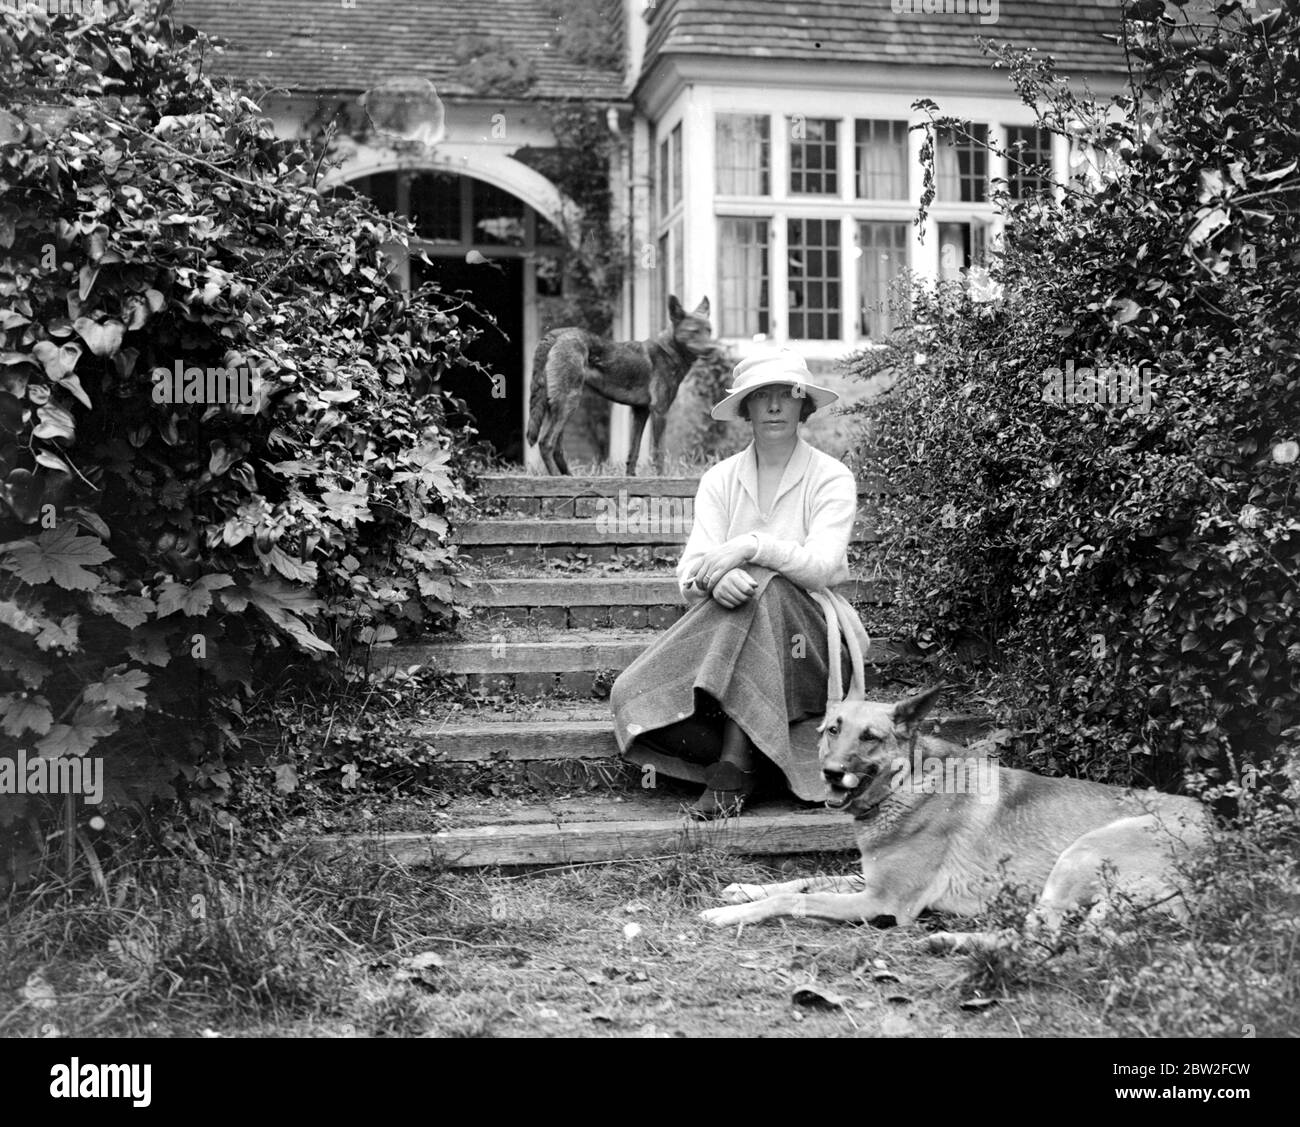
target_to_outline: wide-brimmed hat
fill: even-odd
[[[789,348],[776,351],[768,351],[743,360],[733,368],[731,387],[726,389],[726,397],[713,406],[710,413],[714,419],[722,421],[739,419],[738,406],[748,394],[760,387],[777,384],[790,385],[798,389],[795,394],[805,396],[814,402],[814,410],[818,410],[838,400],[838,393],[814,383],[803,357]]]

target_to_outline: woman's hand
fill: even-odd
[[[757,581],[742,568],[736,567],[726,572],[711,590],[712,598],[727,609],[734,609],[748,601],[752,596],[758,585]]]
[[[706,553],[700,560],[691,578],[698,590],[711,591],[717,582],[731,570],[748,561],[754,548],[754,539],[747,535],[731,539]]]

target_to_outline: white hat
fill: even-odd
[[[711,416],[719,421],[739,419],[738,406],[747,395],[759,387],[777,384],[791,385],[798,389],[795,396],[807,396],[814,404],[814,410],[818,410],[838,400],[838,394],[830,389],[814,384],[809,370],[802,356],[788,348],[764,352],[741,361],[733,370],[731,387],[726,390],[726,397],[712,407]]]

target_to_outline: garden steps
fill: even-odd
[[[501,714],[473,715],[453,720],[436,721],[411,728],[411,735],[426,738],[448,762],[532,761],[612,758],[618,755],[608,704],[598,706],[582,705],[547,710],[534,715],[513,717]],[[987,732],[992,726],[990,718],[984,714],[952,712],[930,716],[923,729],[960,744]]]
[[[476,621],[524,626],[588,629],[604,625],[634,628],[667,629],[688,609],[681,599],[675,574],[620,576],[593,576],[559,573],[542,577],[478,578],[460,597],[460,605],[476,611]],[[887,584],[863,578],[837,585],[836,591],[855,604],[883,604],[889,600]]]
[[[535,519],[507,517],[463,522],[458,528],[457,539],[461,547],[508,547],[521,548],[569,545],[576,549],[612,545],[620,548],[647,545],[685,545],[693,520],[685,517],[661,518],[657,515],[645,519],[639,514],[621,514],[616,517],[565,518],[553,517]],[[875,543],[879,538],[870,522],[860,517],[855,523],[851,542],[858,544]]]
[[[432,862],[456,866],[561,864],[664,853],[703,844],[768,855],[854,849],[852,819],[790,800],[763,803],[737,820],[701,825],[683,817],[681,803],[691,801],[690,784],[641,790],[642,773],[619,756],[606,699],[612,680],[687,610],[672,570],[688,533],[698,477],[552,477],[517,474],[481,475],[474,495],[480,511],[454,525],[460,555],[469,562],[457,602],[468,611],[454,635],[374,649],[368,657],[372,670],[426,666],[488,696],[512,694],[544,704],[511,716],[487,710],[411,724],[409,736],[434,750],[449,772],[447,782],[528,781],[538,792],[523,806],[448,820],[431,811],[431,829],[380,835],[331,835],[317,843],[326,850],[351,842],[407,863]],[[867,656],[869,684],[879,684],[883,668],[927,657],[908,643],[873,637]],[[877,540],[870,513],[874,498],[889,492],[887,483],[872,477],[858,484],[862,506],[849,559],[860,558]],[[888,604],[888,586],[857,570],[838,590],[858,606]],[[983,716],[943,716],[945,735],[959,740],[989,728]],[[579,791],[578,798],[556,799],[558,787]],[[553,702],[554,695],[584,698],[568,704]]]
[[[662,855],[709,847],[741,853],[774,856],[856,850],[854,820],[844,814],[798,804],[792,799],[763,802],[739,818],[700,823],[685,816],[682,809],[688,798],[655,792],[621,796],[584,796],[577,802],[538,801],[520,810],[500,813],[483,822],[438,830],[319,835],[311,842],[314,850],[325,857],[346,849],[408,866],[433,865],[456,867],[564,865]]]
[[[604,627],[562,630],[551,627],[508,626],[475,628],[492,634],[475,639],[439,640],[374,649],[369,655],[370,668],[377,671],[421,665],[445,674],[469,676],[478,674],[511,677],[521,674],[549,674],[621,672],[659,636],[659,630]],[[864,657],[868,664],[877,665],[924,658],[924,653],[905,642],[873,638]],[[533,692],[543,692],[547,689],[539,682]]]
[[[477,579],[462,598],[464,605],[479,608],[509,608],[615,606],[678,606],[684,610],[675,573],[621,577],[604,576],[591,577],[557,574],[538,577]],[[882,583],[863,578],[854,578],[833,589],[851,602],[873,603],[885,601],[887,587]]]

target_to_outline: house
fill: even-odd
[[[914,223],[921,190],[918,98],[970,123],[969,132],[1063,177],[1078,172],[1066,141],[1036,129],[1033,114],[979,49],[978,35],[1051,54],[1062,72],[1103,96],[1122,88],[1124,57],[1105,36],[1119,29],[1114,0],[402,0],[268,0],[238,7],[219,0],[178,0],[179,17],[229,42],[214,65],[254,91],[281,135],[302,135],[333,123],[340,165],[331,178],[414,220],[424,255],[395,262],[406,284],[428,277],[470,292],[505,333],[485,332],[478,355],[505,379],[460,387],[485,434],[505,456],[521,462],[532,349],[544,331],[573,317],[571,257],[590,252],[582,208],[556,181],[598,151],[611,209],[605,257],[616,252],[626,268],[609,273],[610,329],[618,338],[648,338],[664,326],[669,292],[691,306],[708,294],[716,332],[740,356],[760,342],[791,343],[830,381],[838,358],[889,331],[888,286],[904,267],[926,278],[954,277],[979,260],[999,231],[990,192],[998,180],[1016,197],[1037,186],[1036,174],[966,140],[937,146],[937,194],[923,228]],[[629,411],[596,400],[566,437],[572,457],[626,456]],[[560,127],[567,109],[585,108],[606,130],[579,147]]]

